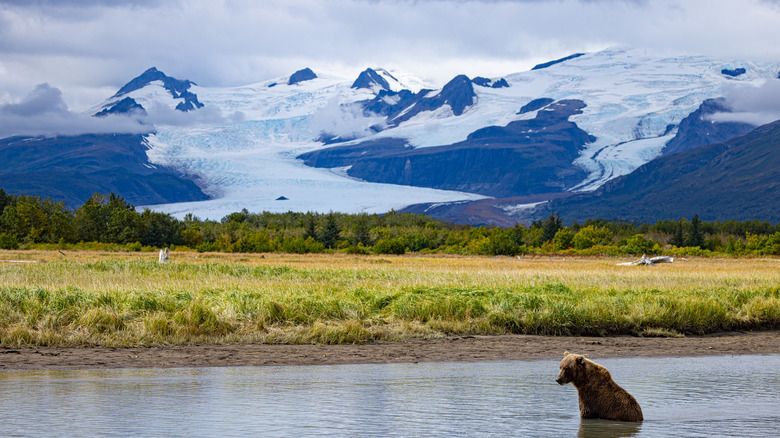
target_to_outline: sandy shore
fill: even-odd
[[[566,351],[584,354],[594,359],[610,357],[695,356],[707,355],[780,354],[780,331],[729,333],[679,338],[601,337],[562,337],[519,335],[495,336],[471,336],[424,340],[417,339],[400,342],[382,342],[363,345],[282,345],[250,344],[175,346],[159,346],[140,348],[115,348],[101,347],[79,348],[42,347],[20,348],[0,348],[0,370],[124,368],[244,366],[385,363],[400,362],[558,359]]]

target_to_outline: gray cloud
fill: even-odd
[[[350,105],[340,105],[337,99],[333,99],[324,107],[314,114],[311,123],[312,130],[316,133],[323,133],[334,136],[346,138],[357,137],[363,136],[369,133],[371,126],[384,123],[384,118],[380,117],[376,117],[368,118],[364,116],[362,108],[358,104]]]
[[[740,59],[776,62],[780,57],[780,10],[776,1],[758,0],[654,0],[481,0],[362,0],[242,0],[116,1],[80,0],[74,1],[0,1],[0,104],[22,100],[24,91],[43,81],[58,85],[71,108],[83,109],[102,101],[138,73],[154,65],[171,76],[189,79],[208,87],[242,85],[288,75],[302,67],[354,77],[367,66],[404,70],[440,86],[457,74],[499,76],[528,69],[535,64],[576,52],[593,51],[618,45]]]
[[[45,83],[39,85],[24,99],[18,102],[0,105],[0,138],[15,136],[40,136],[93,134],[108,133],[142,133],[149,132],[152,127],[138,119],[127,116],[115,115],[104,117],[92,117],[88,115],[71,112],[63,100],[61,91]]]
[[[731,87],[725,90],[725,98],[732,111],[731,113],[718,113],[711,115],[708,119],[721,122],[728,121],[742,122],[757,125],[763,125],[780,119],[780,79],[767,81],[760,86],[754,88],[736,87]]]
[[[8,104],[0,107],[0,114],[7,116],[18,116],[25,117],[43,115],[48,113],[59,114],[67,113],[67,106],[62,98],[62,93],[59,89],[52,87],[47,83],[43,83],[36,86],[34,90],[28,95],[26,99],[17,103]]]
[[[130,115],[118,114],[110,114],[104,117],[94,117],[90,114],[72,112],[68,108],[59,89],[45,83],[38,85],[23,99],[17,102],[0,105],[0,138],[15,136],[39,136],[117,133],[147,133],[155,130],[155,126],[185,126],[223,123],[227,121],[238,122],[244,119],[244,113],[236,112],[225,117],[217,107],[207,106],[200,109],[187,112],[183,112],[159,103],[147,109],[148,115],[134,114]]]
[[[199,109],[186,112],[181,111],[159,103],[155,103],[153,107],[149,108],[147,122],[156,126],[188,126],[210,124],[221,124],[228,121],[235,122],[241,122],[244,118],[244,113],[237,111],[225,117],[218,108],[211,106],[205,106]]]

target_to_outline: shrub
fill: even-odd
[[[626,245],[622,248],[625,253],[637,255],[642,254],[652,254],[659,251],[655,250],[656,244],[655,242],[645,237],[641,234],[637,234],[627,239]]]
[[[488,239],[485,252],[490,255],[503,255],[512,256],[521,253],[521,247],[513,240],[508,232],[504,231],[497,232]]]
[[[572,240],[573,247],[580,250],[590,248],[597,245],[610,245],[612,242],[613,235],[611,231],[605,227],[598,228],[591,225],[580,229],[575,235]]]
[[[377,254],[393,254],[400,255],[405,253],[406,249],[404,244],[401,239],[386,239],[377,241],[373,248],[373,252]]]
[[[559,251],[568,249],[572,247],[574,235],[572,231],[568,228],[563,228],[557,231],[553,239],[555,249]]]
[[[15,236],[4,232],[0,234],[0,249],[14,250],[19,248],[19,243]]]
[[[306,238],[308,239],[294,238],[285,239],[282,245],[282,251],[288,253],[302,254],[309,253],[319,253],[324,252],[325,246],[311,237]]]

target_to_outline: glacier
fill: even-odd
[[[597,139],[587,145],[573,164],[587,171],[587,178],[567,190],[587,191],[596,189],[609,180],[628,173],[660,155],[663,148],[676,132],[676,126],[706,99],[722,96],[724,87],[756,87],[775,79],[779,64],[764,64],[686,55],[671,56],[640,49],[617,47],[594,53],[589,53],[543,68],[504,76],[510,87],[501,88],[475,86],[475,102],[456,117],[449,105],[420,113],[396,126],[382,126],[382,118],[361,112],[360,103],[376,97],[376,89],[352,89],[353,78],[317,74],[317,78],[289,85],[284,77],[245,86],[226,88],[191,86],[204,108],[181,115],[171,123],[167,114],[177,104],[158,82],[127,94],[148,110],[156,131],[148,136],[150,162],[175,167],[187,174],[197,176],[200,185],[213,199],[206,201],[144,206],[181,217],[189,213],[201,218],[216,219],[239,210],[279,212],[295,211],[380,213],[418,203],[436,203],[484,199],[478,194],[358,181],[347,176],[343,169],[319,169],[306,166],[294,157],[326,146],[317,138],[325,131],[358,141],[388,137],[404,138],[415,148],[446,145],[465,140],[470,133],[490,125],[504,126],[513,121],[534,118],[537,111],[518,114],[521,107],[536,98],[581,99],[587,106],[570,120]],[[441,93],[407,73],[376,69],[394,90],[430,90],[428,97]],[[722,74],[723,69],[745,68],[746,72],[736,77]]]

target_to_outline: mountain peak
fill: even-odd
[[[368,68],[361,73],[351,87],[352,89],[372,89],[377,88],[389,91],[391,90],[390,85],[385,78],[382,77],[378,72],[371,68]]]
[[[114,97],[120,96],[142,88],[155,81],[162,81],[164,88],[172,93],[175,98],[189,89],[191,85],[198,85],[193,82],[188,80],[180,80],[166,75],[155,67],[151,67],[137,77],[126,84],[116,93]]]
[[[462,74],[455,77],[442,88],[440,95],[440,99],[451,106],[452,110],[455,115],[461,115],[466,107],[473,105],[474,101],[475,93],[472,85],[472,81],[465,75]]]
[[[298,83],[310,80],[317,78],[317,76],[311,69],[307,67],[294,73],[294,74],[289,77],[288,85],[292,85]]]
[[[111,104],[105,106],[97,115],[117,114],[138,111],[145,113],[145,108],[133,99],[124,95],[140,90],[154,82],[158,81],[162,82],[162,86],[171,94],[174,99],[184,99],[176,105],[176,109],[185,112],[204,107],[204,105],[198,101],[197,95],[189,91],[190,87],[197,84],[189,80],[180,80],[166,75],[155,67],[151,67],[119,89],[119,90],[110,100]],[[126,96],[122,99],[117,101],[121,96]]]

